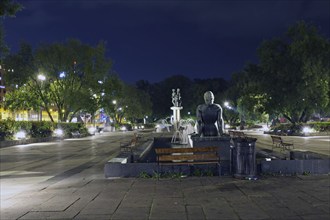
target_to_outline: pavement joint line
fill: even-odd
[[[259,181],[249,181],[230,178],[216,178],[218,177],[184,179],[180,182],[174,179],[156,182],[150,186],[150,180],[122,178],[120,182],[108,181],[102,177],[100,166],[105,157],[110,157],[109,149],[119,147],[109,141],[109,147],[104,143],[97,145],[96,150],[99,146],[101,151],[97,152],[87,158],[83,155],[90,155],[86,147],[84,152],[79,153],[86,162],[92,158],[95,164],[75,176],[63,179],[65,191],[61,191],[62,182],[58,185],[51,186],[37,194],[38,200],[32,203],[28,203],[29,196],[34,196],[37,191],[38,183],[33,185],[33,189],[29,188],[12,196],[16,198],[6,200],[13,203],[8,209],[1,209],[1,219],[14,219],[31,217],[38,219],[56,217],[65,217],[74,209],[70,216],[77,219],[81,218],[94,219],[102,218],[115,219],[123,217],[118,215],[124,212],[132,213],[129,206],[125,206],[123,201],[133,197],[141,186],[147,193],[148,202],[140,202],[146,206],[144,213],[147,219],[163,219],[167,216],[151,212],[156,210],[156,198],[178,195],[183,201],[185,209],[181,209],[182,219],[203,219],[202,211],[205,219],[214,219],[222,217],[221,213],[225,212],[224,217],[231,217],[236,219],[257,218],[272,219],[276,218],[313,219],[327,219],[330,215],[328,209],[329,199],[323,192],[329,192],[329,176],[308,176],[278,177],[267,176],[261,177]],[[112,186],[117,186],[121,189],[116,194],[118,200],[112,205],[115,209],[120,199],[122,203],[118,205],[117,215],[112,208],[113,213],[108,215],[99,215],[92,210],[87,213],[83,211],[94,197],[94,201],[103,192],[112,190]],[[77,188],[73,193],[79,190],[78,196],[72,204],[64,208],[65,212],[61,211],[45,211],[31,212],[33,207],[41,205],[48,200],[50,210],[55,200],[51,195],[60,196],[67,192],[71,192],[70,187]],[[69,167],[74,167],[70,159],[64,162],[63,172]],[[186,205],[190,200],[197,207],[191,209]],[[88,193],[89,189],[93,189],[87,200],[84,196],[84,192]],[[168,190],[173,188],[178,193],[169,195]],[[210,210],[209,205],[218,205],[223,203],[227,207],[215,206]],[[162,200],[158,205],[167,207],[167,202]],[[241,207],[235,206],[240,200],[244,203]],[[200,198],[201,202],[193,202],[192,198]],[[270,200],[263,196],[263,192],[270,196]],[[256,205],[249,204],[250,199],[254,201]],[[74,165],[83,164],[82,160]],[[234,186],[246,193],[239,192]],[[84,147],[85,143],[81,142],[80,146]],[[29,149],[26,149],[28,154],[31,155]],[[196,197],[195,190],[200,194]],[[77,149],[79,144],[72,147]],[[84,182],[77,182],[83,178]],[[99,205],[97,200],[94,205]],[[254,186],[258,187],[255,192]],[[197,210],[198,205],[202,208]],[[57,213],[52,216],[51,212]],[[47,157],[47,152],[43,155]],[[24,165],[20,165],[23,170]],[[25,203],[24,207],[19,207]],[[135,204],[131,202],[126,204]],[[9,181],[17,181],[13,179]]]
[[[119,208],[122,203],[127,196],[129,192],[130,190],[131,192],[132,187],[134,184],[136,180],[132,181],[132,182],[129,188],[125,193],[123,197],[121,199],[119,203],[112,214],[111,219],[113,219],[113,215],[114,216],[116,212]]]
[[[90,161],[75,167],[62,173],[55,176],[40,183],[38,184],[41,185],[47,185],[45,186],[38,191],[41,191],[46,189],[50,186],[67,178],[83,171],[84,170],[89,168],[96,164],[96,162],[92,162]]]

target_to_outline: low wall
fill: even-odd
[[[309,160],[279,160],[265,161],[261,161],[261,173],[271,173],[292,174],[307,174],[305,173],[314,174],[330,174],[330,159],[313,159]]]
[[[46,137],[44,138],[34,138],[28,139],[16,140],[0,141],[0,148],[8,147],[16,145],[20,145],[27,144],[43,142],[47,142],[59,140],[59,138],[57,137]]]
[[[148,173],[146,174],[152,175],[156,170],[157,172],[157,164],[155,163],[125,163],[111,162],[107,162],[104,167],[104,174],[106,178],[113,177],[137,177],[143,172]]]

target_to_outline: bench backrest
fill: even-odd
[[[201,147],[197,148],[155,148],[156,153],[158,162],[169,162],[174,160],[178,160],[182,162],[189,161],[219,161],[218,151],[218,147]]]
[[[282,138],[278,136],[271,136],[273,143],[282,143]]]
[[[230,136],[230,137],[234,138],[235,137],[246,138],[246,136],[244,132],[240,131],[228,131],[228,132]]]
[[[245,132],[236,131],[234,132],[235,136],[245,138],[246,137],[244,133]]]

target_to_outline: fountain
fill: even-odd
[[[182,104],[181,99],[180,90],[178,87],[176,92],[175,89],[172,89],[172,101],[173,105],[171,108],[171,109],[173,112],[172,123],[174,128],[174,132],[172,138],[171,143],[178,143],[176,142],[180,139],[182,139],[182,132],[180,129],[180,111],[184,108],[180,105]]]
[[[197,132],[194,131],[193,121],[189,120],[182,120],[180,117],[180,112],[183,108],[181,105],[180,89],[173,89],[172,94],[173,112],[172,123],[174,128],[174,132],[172,138],[166,137],[155,138],[143,146],[138,146],[135,152],[131,152],[131,154],[121,154],[109,161],[105,166],[105,177],[114,177],[137,176],[142,172],[150,174],[154,173],[158,168],[156,161],[155,147],[160,148],[184,148],[191,147],[195,148],[208,147],[218,147],[220,158],[221,169],[220,173],[223,175],[232,175],[240,177],[250,176],[254,176],[255,170],[255,153],[254,146],[256,139],[252,140],[231,139],[230,136],[224,133],[224,124],[222,116],[222,109],[220,105],[214,103],[214,94],[210,91],[205,92],[204,97],[205,103],[198,106],[196,111],[197,119]],[[188,166],[182,167],[172,165],[162,169],[162,172],[183,172],[188,175],[200,168]],[[202,167],[211,170],[208,166],[200,165]],[[248,170],[244,169],[248,166]]]

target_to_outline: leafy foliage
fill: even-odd
[[[9,53],[9,48],[6,44],[4,40],[5,35],[5,31],[3,27],[3,22],[2,24],[3,18],[4,18],[8,16],[11,17],[15,17],[15,14],[19,11],[23,9],[23,6],[20,4],[11,0],[1,0],[0,3],[0,62],[1,64],[3,60]]]
[[[95,97],[104,94],[112,95],[111,80],[113,79],[109,73],[111,66],[111,61],[105,57],[105,48],[104,43],[100,42],[95,48],[84,44],[77,40],[70,40],[64,43],[58,43],[41,45],[34,52],[28,44],[22,44],[20,51],[16,54],[7,57],[6,62],[8,67],[15,67],[14,74],[8,74],[7,82],[11,85],[26,86],[32,96],[38,101],[33,104],[36,104],[45,110],[53,121],[51,108],[54,106],[58,112],[60,121],[66,121],[77,112],[86,109],[91,110],[91,106],[95,106],[96,109],[100,106]],[[7,105],[11,105],[19,110],[23,106],[16,105],[12,102],[16,99],[10,99],[11,103]],[[44,79],[39,80],[40,74],[44,75]],[[107,94],[104,90],[110,90]],[[92,114],[97,110],[93,110]],[[91,102],[91,105],[86,104]]]
[[[240,113],[246,116],[248,112],[250,118],[254,118],[258,114],[263,114],[266,112],[271,115],[277,115],[281,114],[293,123],[302,122],[306,122],[313,112],[320,112],[321,109],[329,109],[330,79],[330,66],[328,59],[330,56],[330,45],[328,40],[319,34],[314,26],[300,22],[290,28],[284,36],[263,42],[258,50],[259,57],[260,61],[260,65],[251,64],[247,65],[244,70],[233,77],[235,83],[231,91],[237,98],[238,102],[237,105],[242,109]]]
[[[6,17],[4,16],[14,17],[17,12],[23,9],[23,7],[22,5],[18,3],[13,1],[14,0],[1,0],[0,3],[0,17]]]
[[[50,137],[53,135],[53,131],[57,128],[61,128],[64,132],[64,136],[71,137],[71,132],[79,132],[83,136],[87,136],[88,134],[86,127],[83,123],[55,123],[44,121],[15,121],[11,119],[0,120],[0,141],[6,140],[10,140],[14,139],[14,134],[23,129],[27,133],[28,137],[33,138],[39,138]]]
[[[318,34],[316,28],[303,22],[302,21],[289,29],[285,36],[280,39],[276,39],[264,42],[259,49],[260,65],[265,77],[261,78],[262,88],[268,96],[267,105],[265,106],[269,112],[281,112],[290,122],[306,122],[313,110],[328,107],[329,101],[330,65],[328,61],[330,54],[330,45],[327,39]]]

